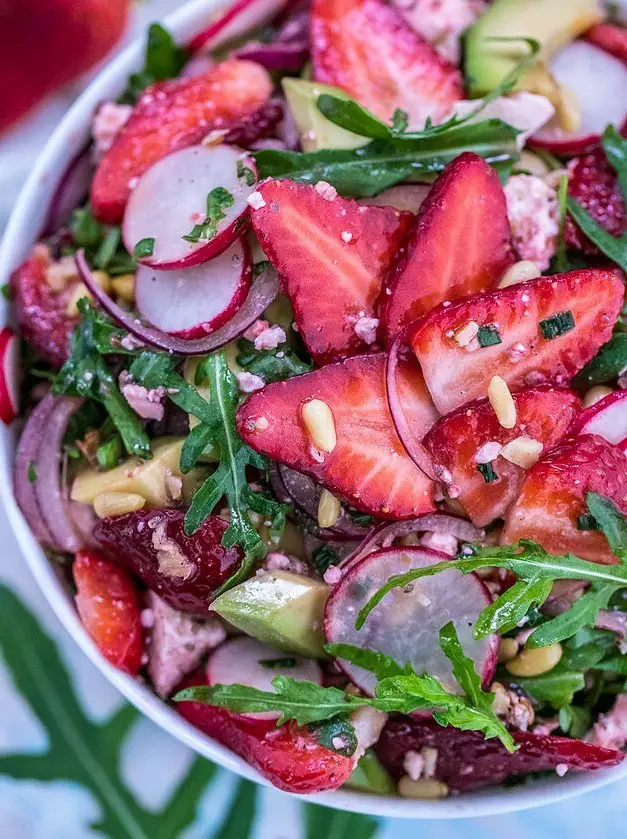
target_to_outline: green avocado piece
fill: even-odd
[[[220,595],[211,605],[211,609],[238,629],[258,640],[286,651],[313,658],[327,658],[323,646],[325,639],[322,630],[325,604],[328,596],[328,586],[323,582],[283,571],[267,571],[249,579]]]
[[[329,94],[344,100],[350,98],[343,90],[316,82],[293,78],[283,78],[282,85],[284,93],[300,135],[304,151],[308,152],[323,149],[354,149],[367,144],[370,140],[339,127],[323,116],[316,106],[318,97],[323,94]]]
[[[358,762],[346,784],[350,788],[382,795],[389,795],[397,792],[395,783],[372,749],[367,749]]]
[[[542,49],[535,64],[519,82],[516,88],[547,96],[558,108],[560,95],[559,87],[548,70],[548,62],[555,51],[580,35],[593,25],[603,20],[605,16],[599,0],[495,0],[465,34],[465,69],[470,96],[474,98],[485,95],[495,88],[522,57],[528,54],[528,46],[523,42],[508,43],[489,40],[493,38],[535,38],[541,45]]]

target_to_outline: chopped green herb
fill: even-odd
[[[77,209],[73,213],[69,224],[69,228],[72,238],[72,244],[63,247],[62,252],[66,256],[74,255],[79,248],[84,249],[88,263],[91,267],[101,270],[105,270],[112,276],[133,272],[136,267],[135,262],[122,243],[120,227],[116,226],[103,225],[95,219],[88,205]]]
[[[37,479],[37,472],[35,463],[31,461],[28,465],[27,472],[27,476],[30,483],[32,484],[36,483]]]
[[[146,238],[139,240],[136,244],[133,251],[133,256],[135,259],[139,259],[150,256],[154,253],[155,241],[155,237],[146,237]]]
[[[234,198],[232,194],[222,187],[216,187],[207,195],[206,210],[206,217],[202,223],[195,224],[190,233],[182,237],[184,240],[195,243],[201,240],[212,240],[217,234],[217,224],[226,217],[224,210],[234,204]]]
[[[178,76],[188,58],[188,51],[184,48],[178,46],[171,35],[164,27],[157,23],[153,23],[149,26],[143,69],[129,77],[126,88],[118,100],[122,104],[135,104],[137,100],[145,88],[157,82]]]
[[[352,724],[345,718],[340,717],[316,724],[310,724],[309,729],[315,735],[318,742],[321,746],[346,757],[352,757],[357,749],[358,742],[355,730]]]
[[[121,232],[119,227],[110,227],[105,234],[103,239],[94,257],[94,266],[98,269],[103,270],[107,268],[115,257],[121,240]]]
[[[312,369],[312,365],[301,360],[287,344],[282,344],[276,350],[257,350],[252,342],[243,338],[238,341],[238,350],[237,363],[246,371],[261,377],[267,384],[283,380],[302,373],[308,372]]]
[[[490,483],[498,480],[498,475],[495,471],[493,467],[492,463],[481,463],[477,465],[477,469],[480,473],[484,479],[485,483]]]
[[[116,434],[107,441],[98,446],[97,453],[97,462],[101,469],[107,471],[113,468],[117,465],[122,454],[122,443],[120,437]]]
[[[83,248],[89,251],[99,248],[104,238],[104,228],[102,224],[96,220],[88,206],[74,210],[69,225],[70,233],[77,248]]]
[[[285,658],[266,659],[260,660],[259,664],[264,667],[269,669],[288,668],[295,668],[297,664],[295,657],[283,657]]]
[[[575,321],[571,311],[567,310],[546,319],[540,321],[539,326],[544,339],[551,340],[564,334],[575,328]]]
[[[256,183],[257,179],[255,172],[251,168],[244,166],[243,162],[238,160],[237,165],[237,175],[238,179],[243,179],[248,186],[252,186]]]
[[[339,559],[335,550],[330,546],[325,543],[314,550],[312,554],[312,559],[314,566],[320,575],[323,576],[330,566],[339,564]]]
[[[564,734],[569,734],[571,737],[579,739],[583,737],[590,727],[591,719],[590,713],[587,709],[572,705],[559,709],[559,719],[560,727]]]
[[[477,334],[477,340],[481,348],[496,345],[502,343],[499,332],[496,326],[489,324],[484,326],[479,327],[479,330]]]
[[[520,687],[538,703],[549,703],[555,710],[571,705],[574,693],[585,689],[585,681],[583,673],[566,670],[560,663],[546,673],[538,676],[515,679],[515,684]]]
[[[601,348],[599,352],[577,375],[574,380],[574,386],[584,388],[594,384],[598,384],[612,381],[627,371],[627,332],[614,335],[612,339]]]
[[[371,515],[355,509],[351,507],[346,507],[348,514],[353,522],[358,525],[364,527],[368,527],[372,525],[374,521],[374,517]]]

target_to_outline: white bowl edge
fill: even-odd
[[[85,654],[126,699],[156,724],[204,757],[244,777],[267,786],[271,784],[231,751],[210,739],[186,722],[147,687],[112,667],[101,655],[82,627],[72,603],[43,551],[29,529],[15,501],[12,490],[12,472],[15,430],[2,426],[0,433],[0,494],[17,539],[35,579],[58,618]],[[23,259],[43,224],[57,182],[74,155],[82,148],[88,138],[91,118],[99,103],[115,97],[122,88],[128,75],[141,65],[144,44],[141,40],[133,43],[103,70],[71,107],[47,143],[19,196],[0,244],[0,284],[7,283],[11,273]],[[565,778],[545,779],[508,789],[500,787],[434,802],[371,795],[348,790],[341,790],[300,797],[307,801],[349,811],[384,817],[422,819],[481,817],[519,811],[553,803],[603,786],[627,775],[627,760],[618,766],[604,771],[571,774]],[[221,8],[230,5],[222,0],[193,0],[165,19],[165,24],[180,41],[186,41]],[[8,323],[10,305],[2,298],[0,302],[0,324]]]

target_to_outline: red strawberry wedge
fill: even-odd
[[[300,728],[292,722],[277,728],[275,720],[254,719],[198,702],[184,701],[177,704],[177,710],[187,721],[243,758],[275,786],[287,792],[304,794],[336,789],[348,779],[353,768],[353,760],[320,745],[313,732],[307,727]],[[205,673],[198,672],[185,681],[180,687],[185,688],[207,684]]]
[[[621,236],[627,229],[627,208],[618,181],[616,173],[607,160],[603,150],[599,148],[587,155],[572,159],[569,164],[569,179],[568,194],[580,203],[598,224],[614,236]],[[571,247],[591,255],[599,254],[597,247],[585,236],[570,216],[567,216],[565,231],[566,242]]]
[[[595,492],[611,500],[622,513],[627,514],[627,461],[625,453],[619,448],[595,435],[590,434],[567,440],[529,470],[522,484],[519,497],[506,516],[502,539],[503,544],[513,543],[520,539],[530,539],[538,542],[550,553],[559,555],[570,552],[582,558],[611,565],[619,560],[611,551],[603,534],[596,530],[581,529],[586,526],[579,517],[587,515],[586,492]]]
[[[285,293],[290,297],[299,331],[312,357],[320,364],[368,351],[370,345],[376,341],[375,305],[381,290],[383,276],[409,230],[413,216],[388,207],[365,207],[337,196],[329,185],[311,186],[288,180],[267,181],[258,189],[264,199],[252,213],[252,224],[264,251],[278,270]]]
[[[267,71],[257,63],[228,59],[200,76],[170,80],[158,83],[147,89],[139,100],[130,117],[111,147],[104,155],[95,174],[91,189],[91,205],[95,216],[101,221],[113,224],[120,222],[133,184],[148,168],[171,152],[199,143],[213,129],[229,129],[261,108],[271,95],[272,83]]]
[[[72,570],[77,592],[75,599],[77,609],[83,625],[105,659],[119,669],[135,676],[140,669],[143,650],[143,634],[138,596],[132,579],[128,573],[93,549],[87,549],[76,554]]]
[[[433,485],[407,455],[395,431],[385,394],[385,359],[383,353],[355,357],[285,381],[273,384],[254,394],[240,408],[237,415],[238,432],[252,448],[314,478],[325,487],[361,510],[385,519],[402,519],[433,510]],[[400,393],[405,411],[417,434],[421,437],[438,418],[417,366],[407,363],[399,367]],[[313,423],[307,420],[314,408],[321,421],[324,439],[317,433],[312,434]]]
[[[474,153],[464,153],[447,166],[435,183],[423,204],[407,245],[398,255],[384,285],[381,303],[382,324],[389,343],[402,327],[426,313],[439,303],[493,288],[514,260],[504,192],[495,170]]]
[[[572,771],[596,770],[613,766],[621,762],[625,756],[622,752],[600,747],[577,739],[519,731],[512,732],[518,751],[511,753],[496,739],[486,740],[481,733],[440,726],[433,720],[404,717],[393,717],[388,721],[375,748],[379,758],[395,777],[400,778],[404,773],[403,765],[407,751],[420,752],[422,748],[435,748],[438,754],[434,777],[445,782],[453,792],[465,792],[502,783],[510,778],[535,772],[551,770],[561,765]]]
[[[422,127],[428,117],[437,123],[450,112],[454,101],[464,98],[460,71],[447,60],[441,57],[433,47],[410,27],[397,9],[379,0],[314,0],[311,13],[311,36],[313,77],[317,81],[342,88],[362,105],[384,120],[390,121],[395,109],[400,108],[408,114],[411,127]]]
[[[457,497],[474,523],[483,526],[502,516],[517,497],[527,469],[537,461],[543,451],[549,452],[566,433],[581,405],[579,398],[573,391],[546,386],[541,386],[514,394],[517,418],[516,425],[511,429],[505,429],[500,424],[488,399],[481,399],[461,407],[441,419],[426,435],[424,443],[431,455],[437,471],[444,475],[450,474],[449,491]]]
[[[623,300],[624,285],[614,273],[602,270],[579,270],[465,298],[449,305],[444,302],[419,321],[409,340],[421,365],[427,386],[440,413],[444,414],[471,400],[486,396],[491,377],[500,375],[512,390],[549,382],[566,385],[610,337]]]

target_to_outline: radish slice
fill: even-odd
[[[132,193],[124,216],[123,233],[124,243],[131,253],[139,241],[154,238],[153,254],[140,259],[144,264],[161,269],[180,269],[198,265],[221,253],[239,237],[248,221],[248,197],[254,192],[255,186],[247,184],[245,174],[238,178],[238,163],[256,178],[254,163],[245,153],[234,147],[225,145],[211,146],[198,145],[186,148],[167,156],[152,166],[141,179]],[[224,216],[217,224],[217,231],[213,237],[191,242],[183,238],[206,219],[208,195],[216,188],[223,188],[232,197],[232,204],[222,208]]]
[[[361,630],[355,630],[355,621],[360,610],[391,576],[448,559],[447,555],[424,548],[403,547],[384,549],[371,554],[351,566],[330,594],[325,611],[324,629],[328,643],[345,643],[386,653],[402,665],[409,661],[417,674],[428,673],[439,679],[449,691],[460,692],[460,688],[453,676],[451,664],[439,646],[439,630],[450,621],[454,622],[463,650],[472,660],[485,685],[490,683],[496,666],[499,636],[491,635],[476,641],[472,636],[472,628],[480,612],[492,602],[488,590],[475,574],[463,576],[454,569],[415,581],[406,589],[394,588],[371,613]],[[352,682],[372,696],[376,680],[372,674],[344,660],[337,661]]]
[[[0,332],[0,420],[6,424],[10,424],[16,417],[19,411],[19,388],[18,381],[19,359],[19,340],[10,328],[4,327]]]
[[[595,434],[627,451],[627,390],[621,390],[608,395],[598,402],[581,412],[576,418],[571,429],[573,434]]]
[[[232,318],[243,303],[250,287],[252,275],[252,265],[249,245],[244,240],[240,240],[214,259],[199,266],[182,270],[160,271],[145,265],[140,265],[136,273],[135,290],[137,310],[149,323],[165,332],[184,338],[197,338],[211,333]]]
[[[559,83],[564,85],[574,93],[581,111],[581,124],[577,131],[567,132],[560,128],[555,118],[533,137],[532,141],[534,145],[548,149],[558,154],[570,155],[584,152],[596,144],[607,125],[611,123],[619,127],[625,122],[627,79],[627,64],[592,44],[579,40],[571,43],[558,53],[551,62],[550,68],[553,75]]]
[[[287,676],[299,680],[306,680],[322,685],[322,670],[315,660],[288,654],[248,636],[240,636],[226,641],[212,653],[207,665],[208,685],[220,684],[225,685],[241,684],[264,691],[275,692],[271,682],[279,675]],[[248,714],[244,715],[258,719],[272,720],[280,718],[280,713],[269,711]]]
[[[202,48],[213,50],[231,40],[241,37],[253,29],[263,25],[274,18],[288,4],[290,0],[238,0],[224,13],[204,30],[193,38],[187,47],[193,53]]]

